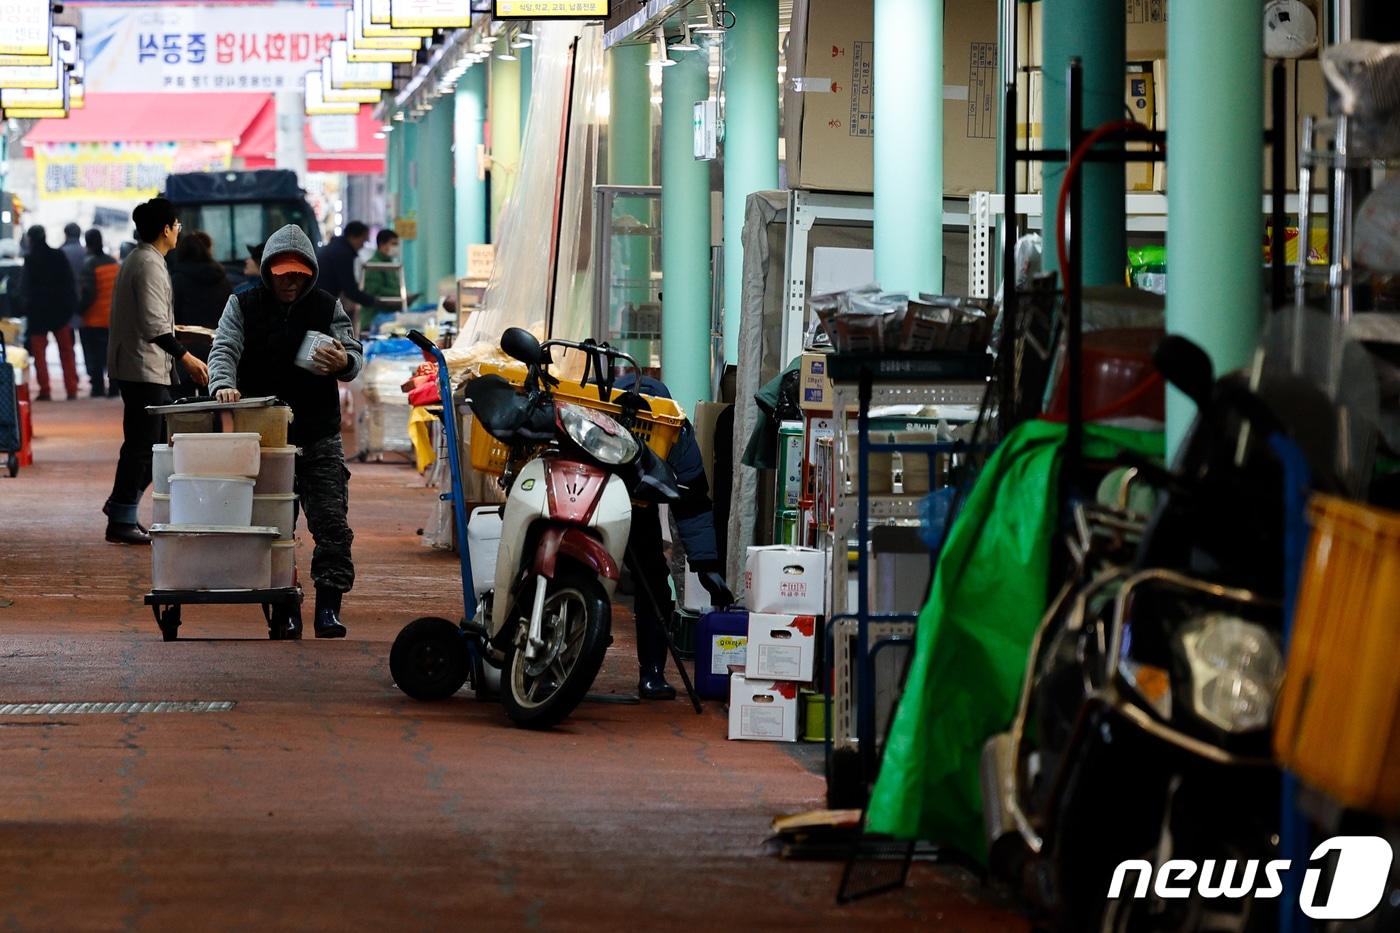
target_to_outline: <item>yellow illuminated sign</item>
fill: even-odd
[[[494,0],[494,17],[504,19],[512,18],[523,19],[606,19],[610,14],[611,0]]]

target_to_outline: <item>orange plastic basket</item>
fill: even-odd
[[[680,436],[686,417],[683,408],[673,400],[652,396],[644,396],[650,404],[652,412],[639,412],[631,430],[638,441],[651,449],[658,457],[665,459]],[[491,475],[501,475],[505,470],[509,457],[509,449],[485,431],[478,419],[472,418],[469,442],[471,467],[479,472]],[[597,385],[584,386],[574,381],[562,380],[552,389],[556,399],[598,410],[620,418],[624,409],[613,401],[600,399]],[[497,374],[518,386],[523,387],[524,374],[520,367],[485,363],[479,369],[479,375]],[[616,399],[624,393],[613,389],[610,399]]]
[[[1400,813],[1400,667],[1395,658],[1395,637],[1400,614],[1400,514],[1320,494],[1309,504],[1313,533],[1295,613],[1294,631],[1275,720],[1274,745],[1279,760],[1306,782],[1346,806],[1392,817]]]

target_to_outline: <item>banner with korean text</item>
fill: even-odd
[[[40,199],[94,199],[139,200],[155,196],[164,186],[166,177],[173,172],[208,171],[230,168],[233,144],[229,141],[175,143],[49,143],[33,147]]]

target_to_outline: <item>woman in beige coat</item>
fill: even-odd
[[[175,365],[178,361],[198,385],[207,385],[208,373],[205,364],[182,347],[175,335],[171,280],[163,257],[176,245],[181,225],[169,200],[156,198],[137,206],[132,216],[140,243],[122,263],[113,291],[107,367],[123,398],[123,440],[112,491],[102,511],[108,516],[106,540],[119,544],[150,544],[150,537],[137,521],[137,510],[142,496],[152,477],[152,446],[163,439],[163,419],[149,414],[145,408],[171,402],[170,386],[176,382]]]

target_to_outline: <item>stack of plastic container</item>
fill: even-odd
[[[295,501],[293,487],[295,448],[285,444],[291,409],[283,407],[234,409],[234,433],[212,433],[213,415],[205,411],[203,421],[184,416],[169,444],[153,447],[153,590],[254,590],[291,587],[295,584]]]

